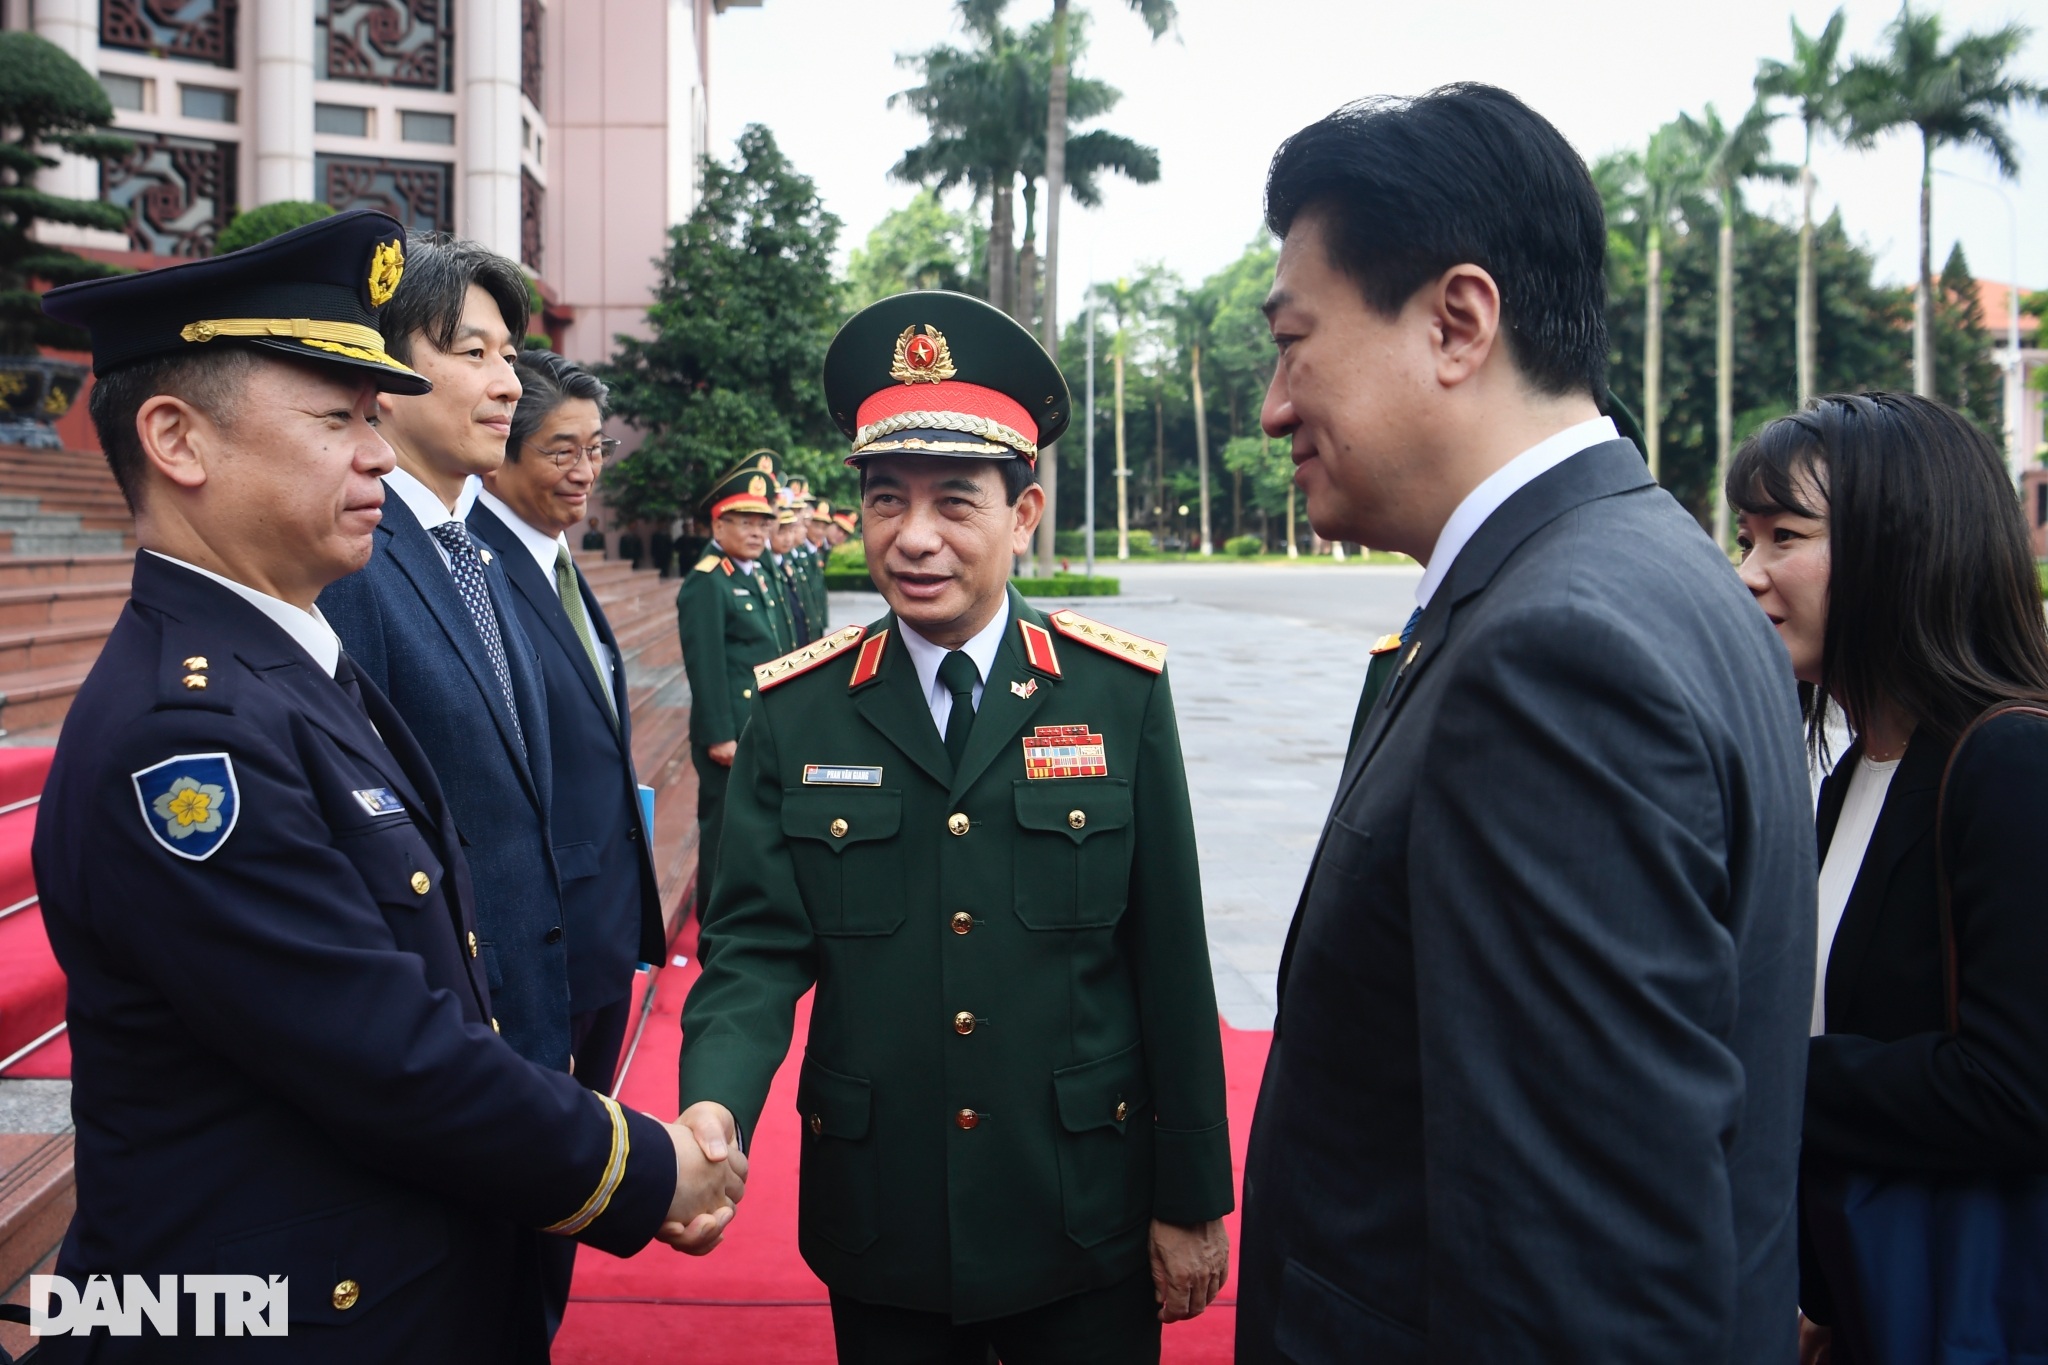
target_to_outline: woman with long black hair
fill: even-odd
[[[1878,1284],[1863,1282],[1816,1201],[1816,1170],[1850,1171],[1942,1191],[1974,1178],[2008,1180],[2048,1173],[2048,816],[2048,715],[1994,708],[2048,705],[2048,643],[2037,576],[2015,491],[1993,444],[1961,415],[1929,399],[1878,393],[1824,398],[1763,428],[1735,457],[1725,491],[1739,514],[1742,577],[1783,638],[1807,703],[1809,745],[1824,762],[1829,707],[1839,708],[1854,739],[1821,788],[1818,806],[1820,936],[1804,1127],[1805,1184],[1802,1235],[1802,1361],[1887,1358]],[[1930,1315],[1942,1316],[1937,1287],[1927,1285]],[[1951,1257],[1931,1247],[1937,1275]]]

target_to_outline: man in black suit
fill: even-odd
[[[537,650],[545,683],[551,762],[551,838],[559,873],[568,969],[570,1042],[574,1074],[594,1091],[610,1092],[628,1023],[635,963],[660,961],[666,944],[657,882],[639,802],[625,669],[618,642],[596,598],[574,564],[564,532],[582,522],[610,440],[602,434],[606,388],[595,376],[550,351],[527,351],[515,366],[522,391],[501,468],[484,475],[484,487],[467,518],[472,533],[495,552],[511,585],[511,606]],[[566,1304],[575,1250],[573,1243],[552,1244],[551,1326]]]
[[[520,388],[511,364],[527,321],[526,284],[516,265],[469,242],[416,239],[409,244],[407,270],[384,314],[390,352],[434,381],[433,393],[382,398],[380,431],[396,452],[397,466],[383,480],[387,494],[370,564],[322,592],[319,604],[359,666],[392,700],[432,761],[464,837],[477,890],[481,947],[504,1036],[524,1057],[556,1069],[568,1069],[571,1053],[568,958],[559,869],[550,834],[549,716],[538,653],[513,611],[503,563],[471,534],[464,519],[479,489],[475,476],[499,466]]]
[[[1353,745],[1281,959],[1277,1023],[1247,1158],[1237,1359],[1243,1362],[1791,1362],[1796,1347],[1794,1188],[1814,940],[1814,865],[1796,700],[1782,648],[1725,560],[1606,419],[1603,207],[1584,165],[1553,127],[1504,91],[1464,86],[1343,108],[1282,144],[1268,177],[1268,225],[1284,240],[1266,312],[1280,353],[1261,423],[1287,438],[1317,534],[1408,553],[1427,567],[1397,667]]]

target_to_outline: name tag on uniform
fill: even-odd
[[[882,782],[882,767],[842,766],[806,764],[802,780],[805,785],[839,785],[879,787]]]
[[[389,788],[380,788],[352,791],[353,796],[371,816],[380,816],[405,813],[405,806]]]

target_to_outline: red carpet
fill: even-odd
[[[669,1365],[680,1359],[743,1361],[756,1365],[830,1362],[834,1355],[826,1291],[799,1256],[796,1239],[798,1127],[793,1098],[808,1010],[808,997],[800,1008],[792,1054],[777,1075],[753,1146],[748,1196],[719,1249],[703,1259],[683,1256],[657,1244],[625,1261],[587,1248],[580,1252],[571,1303],[552,1355],[556,1365]],[[688,967],[669,966],[659,973],[653,1011],[619,1096],[624,1103],[664,1117],[674,1113],[680,1006],[697,974],[693,941],[685,938],[674,951],[692,956]],[[1234,1166],[1241,1182],[1245,1143],[1270,1035],[1223,1027]],[[1226,1365],[1232,1358],[1236,1280],[1234,1271],[1219,1303],[1195,1320],[1166,1328],[1163,1359],[1173,1365]],[[1234,1213],[1228,1221],[1234,1250],[1239,1229]]]
[[[0,1060],[11,1056],[64,1020],[65,982],[47,942],[35,893],[30,855],[39,795],[55,751],[47,748],[0,749]],[[68,1077],[70,1056],[65,1038],[60,1034],[5,1070],[7,1078]]]

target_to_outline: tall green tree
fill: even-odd
[[[2039,106],[2048,95],[2048,88],[2011,74],[2010,67],[2030,35],[2028,27],[2014,22],[1987,33],[1967,33],[1947,44],[1940,14],[1916,10],[1907,2],[1885,32],[1885,48],[1877,56],[1855,60],[1843,76],[1842,95],[1851,146],[1868,146],[1891,129],[1914,128],[1920,139],[1919,255],[1914,300],[1914,392],[1930,397],[1936,396],[1935,285],[1932,263],[1933,154],[1942,146],[1975,147],[1986,153],[2005,179],[2018,175],[2018,153],[2005,121],[2015,107]]]
[[[831,445],[837,438],[819,385],[824,352],[840,316],[840,291],[831,263],[841,222],[823,208],[813,181],[793,168],[766,127],[751,124],[739,136],[734,164],[705,158],[700,201],[688,220],[672,230],[649,320],[652,338],[620,336],[618,357],[606,370],[615,412],[646,434],[638,450],[606,471],[604,488],[613,505],[630,517],[665,519],[692,509],[709,483],[758,446],[783,450]]]
[[[1742,185],[1753,179],[1790,180],[1793,169],[1770,159],[1769,130],[1776,117],[1761,96],[1735,124],[1726,125],[1711,102],[1700,119],[1681,114],[1680,123],[1692,141],[1703,187],[1711,194],[1718,216],[1716,297],[1716,484],[1725,476],[1732,450],[1733,426],[1735,263],[1735,223],[1741,208]],[[1725,499],[1716,499],[1712,529],[1717,545],[1729,546],[1729,526]]]
[[[2000,364],[1994,359],[1992,334],[1986,323],[1981,296],[1960,243],[1954,245],[1938,280],[1935,339],[1937,366],[1937,395],[1940,400],[1968,416],[1996,439],[2003,425],[2003,383]]]
[[[1057,300],[1059,216],[1068,181],[1068,146],[1072,12],[1068,0],[1053,0],[1051,23],[1051,60],[1045,140],[1046,238],[1044,265],[1042,339],[1049,354],[1058,352]],[[1050,575],[1055,555],[1051,526],[1057,507],[1057,459],[1050,461],[1044,484],[1048,513],[1039,541],[1040,573]],[[1126,0],[1126,5],[1142,19],[1155,40],[1167,33],[1178,14],[1174,0]],[[999,8],[1006,0],[963,0],[964,4],[992,5]]]
[[[1754,86],[1761,95],[1789,100],[1805,132],[1799,178],[1802,202],[1800,270],[1798,285],[1798,392],[1801,405],[1814,394],[1815,312],[1813,257],[1813,150],[1817,132],[1838,133],[1842,127],[1840,50],[1845,22],[1844,12],[1838,7],[1816,35],[1808,35],[1794,17],[1790,22],[1793,53],[1791,60],[1762,59]]]
[[[920,190],[907,206],[890,212],[849,255],[844,306],[849,313],[883,298],[909,290],[936,289],[978,293],[984,287],[982,237],[986,234],[964,214],[947,208],[933,189]]]
[[[1688,218],[1704,218],[1700,196],[1703,173],[1696,140],[1678,120],[1654,131],[1642,152],[1626,152],[1604,159],[1594,178],[1608,199],[1610,225],[1619,219],[1639,243],[1643,263],[1644,323],[1642,330],[1641,409],[1650,473],[1662,480],[1664,256],[1667,242]]]
[[[39,344],[82,350],[89,342],[83,331],[43,316],[37,282],[56,285],[118,273],[116,269],[36,240],[37,225],[47,223],[122,231],[129,225],[126,210],[102,202],[70,199],[44,191],[35,184],[41,171],[58,166],[51,149],[92,157],[124,155],[134,144],[108,131],[114,115],[104,88],[66,52],[38,34],[14,29],[0,33],[0,133],[12,134],[0,140],[0,354],[35,354]]]

